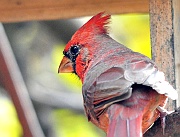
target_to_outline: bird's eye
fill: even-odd
[[[78,54],[80,49],[78,45],[75,45],[70,48],[70,53],[74,56]]]

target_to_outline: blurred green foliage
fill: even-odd
[[[19,121],[18,122],[16,111],[11,101],[6,98],[2,97],[0,97],[0,137],[20,137],[22,135],[22,131]]]
[[[69,110],[58,110],[54,112],[54,114],[55,124],[57,125],[56,129],[57,133],[58,134],[63,137],[97,137],[103,134],[104,137],[105,135],[102,131],[98,130],[97,130],[95,126],[88,122],[87,123],[87,119],[84,115],[74,112],[73,112]],[[94,132],[97,131],[99,132]]]
[[[119,15],[113,16],[112,15],[111,26],[112,29],[110,29],[113,37],[118,41],[128,47],[134,51],[139,52],[146,55],[146,56],[151,57],[151,53],[150,38],[150,32],[149,15],[142,15],[130,14],[126,14],[128,15],[124,15],[118,16]]]

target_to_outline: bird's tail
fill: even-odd
[[[141,115],[139,112],[137,116],[135,112],[134,114],[128,110],[128,109],[123,106],[117,105],[113,105],[109,107],[108,112],[110,117],[109,118],[109,128],[107,132],[107,137],[142,137],[142,113]],[[125,115],[125,116],[122,115],[126,114]],[[130,114],[131,113],[133,114]]]

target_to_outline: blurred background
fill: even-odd
[[[89,17],[85,17],[81,18],[71,19],[65,20],[21,22],[23,23],[11,23],[3,24],[6,33],[11,45],[18,64],[32,101],[41,126],[46,137],[103,137],[105,136],[104,132],[98,129],[88,121],[84,113],[81,91],[81,83],[78,78],[73,74],[58,74],[57,71],[61,60],[63,56],[62,52],[66,43],[68,42],[75,31],[87,21],[91,18]],[[149,15],[139,14],[126,14],[124,15],[113,15],[109,27],[110,34],[114,39],[135,51],[140,52],[151,58],[150,38]],[[0,137],[22,137],[22,128],[15,109],[10,97],[0,84]]]

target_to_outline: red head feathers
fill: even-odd
[[[102,12],[94,16],[86,23],[77,31],[76,32],[73,36],[72,39],[76,38],[80,36],[83,37],[81,36],[85,37],[87,34],[88,33],[92,33],[93,35],[98,34],[107,34],[107,28],[106,24],[110,23],[109,22],[109,18],[110,20],[111,15],[105,15],[104,12]]]
[[[82,41],[85,40],[89,38],[93,38],[91,37],[97,34],[105,34],[109,33],[107,31],[108,27],[106,26],[109,22],[109,20],[111,17],[111,15],[105,15],[104,12],[102,12],[94,16],[86,23],[80,28],[78,29],[72,37],[70,42],[72,43],[72,42],[74,43],[78,41],[84,42]]]
[[[86,23],[80,28],[78,29],[72,37],[70,41],[66,44],[66,46],[64,50],[64,54],[65,56],[63,61],[61,62],[65,62],[64,67],[61,67],[59,68],[59,72],[73,72],[77,74],[82,80],[83,78],[83,74],[86,69],[90,60],[90,56],[92,55],[92,50],[97,50],[97,41],[93,40],[98,36],[106,35],[107,33],[107,28],[109,28],[105,25],[108,24],[111,16],[112,15],[104,14],[104,12],[102,12],[94,16]],[[76,53],[70,53],[72,52],[78,52]],[[79,73],[82,72],[81,74]]]

